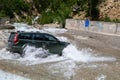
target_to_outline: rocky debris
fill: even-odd
[[[120,13],[119,15],[120,11],[120,0],[106,0],[106,1],[102,3],[99,5],[100,13],[100,18],[105,18],[106,16],[113,20],[114,19],[120,19]]]
[[[56,28],[60,28],[61,26],[61,25],[54,23],[52,24],[46,24],[42,25],[38,24],[33,24],[33,28],[34,27],[38,29],[42,29],[44,27]]]
[[[34,27],[38,29],[40,29],[44,26],[43,25],[37,24],[33,24],[33,28]]]
[[[84,12],[81,11],[80,13],[73,16],[73,19],[83,19],[84,21],[86,13],[87,12],[82,11]]]
[[[60,25],[56,23],[57,24],[52,23],[54,24],[44,24],[43,27],[51,27],[55,28],[62,27]]]

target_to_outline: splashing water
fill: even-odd
[[[19,31],[32,32],[36,32],[36,31],[40,32],[40,30],[28,25],[24,23],[14,23],[13,26],[15,26],[15,31]]]
[[[43,28],[42,30],[35,28],[32,26],[30,26],[24,23],[14,23],[13,26],[15,26],[15,31],[19,31],[32,32],[38,32],[51,33],[55,33],[55,34],[59,33],[63,33],[67,31],[66,29],[54,28]]]
[[[24,58],[23,56],[24,60],[32,60],[30,61],[36,60],[40,58],[44,58],[48,56],[49,55],[51,54],[46,50],[42,48],[36,48],[33,46],[26,46],[24,50],[25,51]]]
[[[95,79],[98,80],[106,80],[106,77],[108,76],[101,74],[100,76]]]
[[[18,53],[14,53],[14,54],[6,50],[6,48],[4,48],[0,50],[0,59],[16,59],[20,58],[20,55]]]
[[[86,49],[78,50],[77,47],[74,46],[74,45],[70,45],[66,47],[63,51],[63,53],[64,57],[69,58],[75,61],[86,62],[91,62],[104,61],[112,61],[117,60],[115,58],[111,57],[99,57],[92,55],[91,51],[89,50],[91,49]]]
[[[27,46],[26,48],[24,57],[19,57],[21,56],[17,53],[13,54],[6,50],[5,48],[0,50],[0,59],[15,59],[21,61],[32,61],[33,64],[33,60],[35,64],[40,63],[46,62],[57,61],[69,59],[74,61],[83,62],[89,62],[104,61],[112,61],[117,60],[113,57],[101,57],[95,56],[91,53],[90,49],[86,49],[78,50],[77,47],[71,44],[72,45],[68,45],[63,51],[63,56],[53,55],[49,55],[50,53],[48,51],[41,48],[36,48],[32,46]],[[17,30],[21,30],[28,31],[32,30],[33,31],[43,31],[38,29],[31,27],[33,26],[29,26],[25,24],[19,23],[15,23],[14,25],[16,29]],[[48,31],[56,34],[58,31],[58,33],[62,32],[62,33],[66,31],[66,30],[61,29],[45,28],[46,29],[42,29],[47,32]],[[59,40],[68,42],[68,39],[65,37],[57,37]],[[31,30],[28,30],[29,29]],[[42,58],[43,57],[45,58]]]
[[[66,47],[63,51],[63,56],[53,55],[49,55],[52,54],[48,52],[48,51],[41,48],[36,48],[32,46],[27,46],[26,48],[24,57],[20,57],[20,55],[16,53],[14,54],[12,54],[5,49],[0,50],[0,59],[12,59],[16,60],[14,59],[21,61],[29,61],[30,64],[34,64],[49,62],[54,62],[64,60],[71,60],[79,62],[86,62],[84,63],[88,62],[92,62],[105,61],[112,61],[117,60],[113,57],[100,57],[92,55],[92,52],[91,54],[89,49],[77,50],[77,49],[74,45],[70,45]],[[31,63],[30,62],[31,60]]]
[[[28,79],[21,76],[17,76],[19,75],[9,73],[2,70],[0,70],[0,80],[30,80],[32,79]]]
[[[74,61],[68,60],[69,61],[60,62],[49,66],[48,69],[51,73],[51,74],[55,75],[58,74],[62,76],[64,76],[68,79],[66,80],[71,80],[71,77],[76,74],[75,73],[74,71],[76,67],[76,63],[75,65]]]
[[[72,45],[68,45],[63,51],[63,56],[54,55],[50,55],[53,54],[48,52],[50,51],[45,50],[42,48],[36,48],[33,46],[27,46],[25,49],[25,54],[22,58],[18,53],[12,53],[6,50],[6,48],[1,49],[0,52],[0,60],[3,59],[7,59],[20,61],[20,62],[25,64],[28,65],[40,64],[42,63],[55,62],[60,61],[60,62],[53,64],[55,65],[50,65],[48,68],[48,69],[51,73],[52,74],[58,74],[63,75],[69,79],[71,79],[71,77],[75,74],[76,64],[75,62],[81,62],[86,63],[90,62],[107,61],[114,61],[117,59],[113,57],[96,56],[91,53],[92,52],[91,49],[84,49],[78,50],[76,46],[71,44]],[[25,24],[20,23],[16,23],[14,24],[16,31],[25,31],[29,32],[27,31],[37,32],[35,31],[40,32],[45,32],[55,34],[59,33],[63,33],[67,31],[68,30],[63,29],[49,28],[44,28],[41,30],[35,28],[31,26],[29,26]],[[69,42],[67,38],[62,36],[63,37],[56,37],[61,41]],[[98,77],[97,76],[97,80],[102,80],[106,78],[102,75]],[[95,66],[96,68],[96,65]]]

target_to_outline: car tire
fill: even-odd
[[[42,48],[46,50],[46,44],[44,43],[42,43]]]
[[[57,55],[62,56],[62,52]]]

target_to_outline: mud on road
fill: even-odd
[[[70,30],[64,33],[58,34],[60,36],[64,36],[68,38],[72,44],[76,45],[79,50],[83,49],[87,49],[87,48],[91,49],[92,54],[99,56],[115,57],[115,60],[107,61],[102,61],[86,62],[76,61],[69,59],[70,60],[65,60],[50,62],[38,64],[31,65],[27,65],[18,61],[14,60],[9,60],[4,59],[0,60],[0,69],[11,73],[26,77],[32,80],[119,80],[120,78],[120,36],[109,35],[105,35],[101,34],[88,32],[82,31],[73,31]],[[4,42],[1,42],[0,45],[1,48],[6,46],[7,45],[2,43]]]

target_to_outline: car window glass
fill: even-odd
[[[50,35],[45,35],[45,41],[56,41],[58,40],[54,37]]]
[[[24,34],[20,34],[19,37],[21,39],[32,39],[32,35],[27,33],[22,33]]]
[[[15,35],[15,33],[12,33],[9,38],[10,41],[12,41]]]
[[[43,36],[41,34],[38,34],[34,35],[34,40],[44,40]]]

